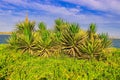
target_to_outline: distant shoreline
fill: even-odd
[[[110,39],[120,39],[118,36],[118,38],[114,37],[110,37]]]
[[[12,32],[0,32],[0,35],[11,35]]]
[[[0,35],[11,35],[12,32],[0,32]],[[120,39],[120,37],[116,38],[118,37],[110,37],[110,39]]]

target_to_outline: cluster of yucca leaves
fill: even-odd
[[[49,30],[47,29],[45,24],[42,22],[39,23],[38,28],[39,29],[35,30],[35,22],[32,22],[28,20],[28,18],[27,17],[25,21],[20,23],[15,26],[17,26],[15,31],[12,34],[8,41],[10,45],[10,47],[14,48],[17,50],[22,50],[23,54],[25,52],[27,52],[31,54],[41,56],[47,56],[47,57],[55,54],[56,53],[64,53],[70,56],[80,58],[93,58],[97,56],[100,56],[100,53],[111,44],[111,41],[109,39],[107,34],[97,34],[96,31],[96,26],[95,24],[91,24],[89,29],[87,30],[89,31],[83,31],[78,24],[65,22],[61,19],[57,19],[55,22],[55,26],[53,30]]]
[[[111,41],[109,39],[107,34],[103,33],[101,34],[97,34],[96,31],[96,25],[95,24],[91,24],[87,32],[87,37],[86,38],[80,47],[81,52],[85,54],[89,55],[89,57],[93,58],[95,56],[100,56],[100,55],[104,49],[109,47],[111,43]]]
[[[34,46],[36,45],[35,38],[34,33],[35,35],[34,30],[35,22],[32,22],[28,21],[27,17],[25,21],[20,23],[16,25],[18,27],[16,29],[12,34],[8,41],[9,41],[11,47],[16,49],[17,50],[21,49],[24,54],[24,52],[28,52],[32,54],[33,54],[34,49],[35,47]]]

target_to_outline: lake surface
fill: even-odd
[[[0,35],[0,44],[3,43],[7,43],[7,39],[8,39],[10,35]]]
[[[113,39],[112,42],[112,46],[118,48],[120,48],[120,39]]]
[[[7,41],[6,41],[9,37],[11,35],[0,35],[0,44],[7,43]],[[120,39],[113,39],[112,42],[112,46],[118,48],[120,48]]]

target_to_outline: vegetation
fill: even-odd
[[[75,23],[70,23],[66,22],[61,19],[59,19],[55,20],[55,25],[53,30],[51,30],[47,29],[46,25],[43,21],[38,24],[38,29],[35,29],[35,22],[33,21],[29,21],[28,17],[26,17],[25,21],[21,22],[16,25],[16,29],[12,33],[9,39],[8,40],[8,44],[0,45],[0,80],[34,80],[32,79],[39,80],[119,80],[120,78],[120,60],[119,62],[120,56],[120,49],[110,48],[111,42],[109,38],[108,34],[103,33],[101,34],[97,34],[97,32],[96,25],[92,23],[88,29],[87,31],[81,29],[79,25]]]
[[[96,56],[100,56],[102,51],[106,49],[104,48],[108,48],[111,44],[111,41],[109,40],[108,35],[104,34],[106,33],[98,34],[96,32],[96,25],[95,24],[91,24],[90,27],[87,32],[87,37],[80,47],[81,52],[86,54],[90,56],[88,57],[94,58]]]
[[[91,59],[101,56],[101,53],[107,48],[108,48],[111,43],[111,42],[108,37],[108,35],[104,34],[97,34],[96,31],[96,26],[95,24],[91,24],[88,30],[88,31],[81,30],[79,25],[74,23],[70,23],[66,22],[61,19],[59,19],[55,20],[55,25],[54,30],[48,30],[45,25],[44,22],[40,22],[38,25],[38,29],[36,31],[35,28],[35,23],[34,21],[30,21],[29,22],[28,17],[26,17],[25,21],[22,22],[17,24],[16,26],[16,30],[14,31],[12,35],[8,41],[10,45],[10,47],[15,47],[16,50],[22,50],[23,54],[25,52],[27,52],[33,55],[44,56],[48,57],[52,55],[52,56],[57,53],[58,54],[59,54],[63,53],[68,55],[72,57],[81,58],[86,58]]]
[[[119,80],[120,78],[120,49],[118,50],[113,49],[111,53],[107,54],[107,53],[104,55],[108,56],[103,60],[97,61],[96,59],[92,60],[87,60],[83,59],[81,60],[69,57],[64,55],[65,56],[53,57],[45,58],[41,57],[33,56],[27,53],[23,54],[22,55],[20,51],[16,52],[17,51],[6,48],[7,45],[0,45],[0,80]]]
[[[76,57],[81,57],[80,47],[82,42],[83,42],[84,37],[80,35],[82,34],[79,32],[80,30],[78,25],[76,24],[72,24],[65,30],[64,31],[62,34],[61,43],[63,52],[64,50],[65,52],[63,53],[65,53],[71,56]]]

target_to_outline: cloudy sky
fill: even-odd
[[[29,19],[31,20],[35,20],[37,25],[40,21],[42,21],[46,23],[48,28],[53,28],[55,19],[60,18],[64,19],[66,21],[79,23],[82,29],[87,29],[90,23],[96,23],[97,27],[98,33],[105,32],[105,33],[109,33],[110,36],[119,37],[120,37],[120,0],[0,0],[0,31],[11,31],[15,28],[15,24],[21,21],[23,21],[27,12],[29,15]]]

